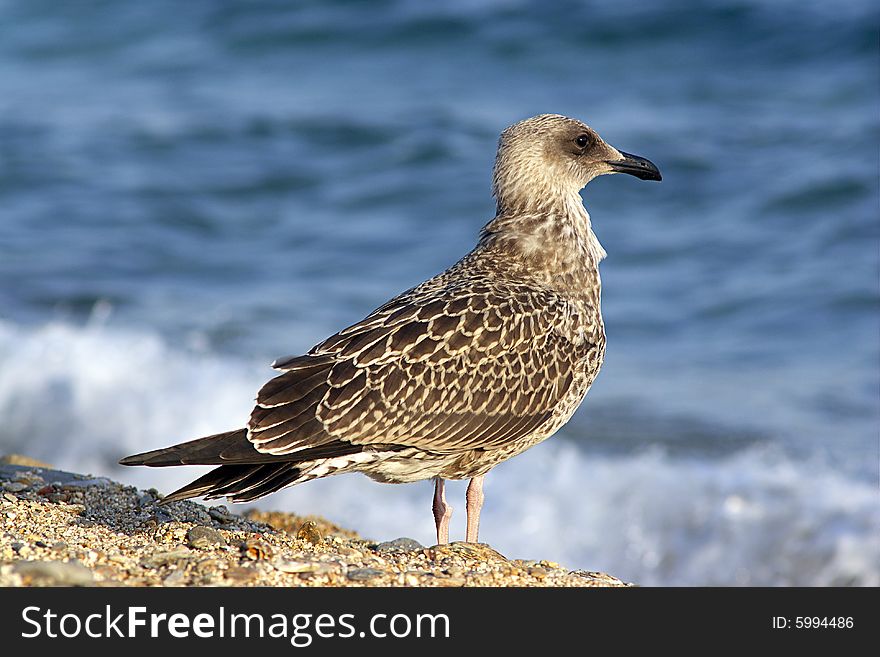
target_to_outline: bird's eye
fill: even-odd
[[[575,142],[580,148],[584,148],[589,142],[589,135],[583,134],[578,136],[575,140]]]

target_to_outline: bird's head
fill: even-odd
[[[493,192],[500,208],[529,208],[555,202],[575,194],[594,178],[600,175],[615,173],[626,173],[645,180],[662,180],[658,168],[647,159],[620,151],[608,144],[590,127],[578,120],[558,115],[544,114],[521,121],[507,128],[500,136],[493,177]]]

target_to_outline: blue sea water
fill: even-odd
[[[400,291],[447,267],[470,248],[495,207],[488,191],[497,135],[506,125],[533,114],[552,111],[584,119],[613,145],[657,162],[665,178],[660,185],[620,176],[597,179],[582,193],[608,257],[602,266],[608,351],[603,370],[580,410],[558,436],[494,470],[487,479],[482,538],[510,557],[555,559],[572,568],[603,570],[646,585],[880,585],[880,223],[878,177],[880,17],[870,0],[726,0],[629,3],[470,1],[187,3],[0,1],[0,452],[14,451],[167,492],[205,469],[124,469],[114,464],[123,455],[241,426],[274,357],[302,351]],[[431,542],[430,483],[386,487],[349,474],[289,489],[259,502],[265,508],[322,513],[377,540],[404,535]],[[453,538],[463,538],[463,484],[453,484]]]

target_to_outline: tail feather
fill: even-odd
[[[308,469],[297,467],[292,467],[289,469],[275,474],[270,478],[265,479],[264,481],[246,492],[236,494],[230,498],[230,501],[237,502],[249,502],[282,489],[288,486],[305,482],[315,478],[310,474]]]
[[[163,498],[163,504],[195,497],[204,497],[208,499],[224,497],[233,502],[249,502],[289,486],[325,476],[346,471],[346,455],[339,453],[333,458],[324,458],[310,461],[252,465],[225,465],[214,469],[189,484]],[[324,464],[339,460],[338,465],[329,468]],[[349,455],[359,453],[353,445]]]
[[[225,486],[231,480],[247,475],[255,466],[239,465],[229,465],[216,468],[177,490],[165,496],[162,501],[163,505],[171,502],[209,495],[214,488]]]
[[[299,470],[296,466],[287,463],[257,466],[252,468],[240,475],[236,473],[218,473],[218,479],[222,474],[222,479],[205,496],[210,498],[223,497],[236,497],[243,494],[271,479],[292,469]]]
[[[142,465],[154,467],[161,467],[194,464],[205,465],[218,465],[226,463],[251,463],[274,462],[282,460],[273,455],[260,453],[247,438],[247,430],[243,428],[237,430],[216,434],[164,448],[126,457],[118,462],[123,465]]]
[[[363,448],[344,441],[335,441],[309,448],[301,449],[293,454],[272,454],[259,451],[247,437],[247,429],[236,430],[205,437],[160,449],[125,457],[118,462],[122,465],[131,466],[141,465],[152,467],[161,467],[185,465],[221,465],[244,464],[249,465],[298,462],[344,455],[362,451]]]
[[[233,502],[251,501],[291,485],[349,470],[354,466],[380,457],[374,446],[366,453],[364,446],[337,441],[301,450],[290,454],[266,454],[258,451],[248,439],[247,429],[238,429],[123,458],[119,464],[158,467],[182,465],[220,465],[211,471],[165,497],[163,504],[195,497],[217,498],[223,496]],[[387,447],[393,452],[397,447]]]
[[[262,495],[251,496],[251,494],[240,500],[238,495],[243,495],[244,491],[252,487],[248,482],[255,482],[255,486],[263,481],[281,474],[287,474],[286,480],[294,481],[301,472],[296,465],[288,463],[264,465],[227,465],[216,468],[192,482],[166,496],[163,500],[163,504],[195,497],[204,497],[209,498],[227,497],[232,501],[249,501]],[[269,488],[263,495],[280,489],[282,485]]]

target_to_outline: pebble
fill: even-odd
[[[189,549],[180,549],[163,552],[158,552],[142,559],[140,563],[145,567],[150,568],[160,567],[172,562],[187,558],[192,554]]]
[[[20,561],[13,566],[13,570],[27,583],[38,586],[87,586],[93,584],[94,580],[93,574],[89,569],[75,561],[64,562],[60,561]]]
[[[196,526],[189,529],[186,534],[187,543],[190,547],[198,549],[209,549],[216,546],[221,546],[227,544],[226,540],[219,531],[209,527],[201,526]]]
[[[63,484],[62,489],[76,489],[95,486],[96,487],[105,488],[110,486],[112,482],[107,477],[99,477],[93,478],[74,479]]]
[[[282,558],[277,558],[272,562],[273,567],[282,572],[289,573],[301,573],[324,574],[332,572],[337,572],[341,570],[341,565],[335,562],[304,561],[290,560]]]
[[[245,582],[254,579],[256,575],[252,569],[238,566],[234,566],[227,569],[224,574],[226,578],[235,582]]]
[[[181,586],[185,585],[186,581],[186,577],[184,571],[181,569],[179,569],[174,571],[163,580],[163,585],[168,586]]]
[[[234,519],[225,505],[219,505],[208,508],[208,515],[213,519],[221,523],[229,523]]]
[[[375,552],[382,553],[409,552],[422,550],[426,547],[412,538],[402,537],[388,542],[380,543],[373,548]]]
[[[356,568],[348,571],[347,576],[348,579],[354,581],[366,581],[380,577],[384,575],[383,571],[371,568]]]
[[[24,483],[16,481],[8,482],[3,485],[3,488],[7,491],[11,493],[21,492],[28,489],[30,486]]]
[[[154,514],[149,517],[147,522],[152,522],[157,525],[160,525],[169,522],[173,520],[173,516],[162,508],[156,508]]]
[[[462,577],[439,577],[435,579],[435,581],[437,586],[450,587],[463,587],[466,583],[466,579]]]
[[[248,559],[256,561],[270,558],[273,553],[272,549],[264,542],[254,539],[248,539],[240,545],[240,549],[242,556]]]
[[[296,535],[297,538],[313,544],[321,543],[324,539],[323,536],[319,530],[317,524],[313,521],[305,521],[298,531]]]
[[[615,577],[608,574],[596,571],[575,570],[568,573],[573,576],[578,576],[595,583],[610,586],[633,586],[633,584],[627,584],[623,581]]]
[[[447,544],[434,546],[425,550],[426,554],[434,561],[454,557],[470,559],[481,561],[500,561],[507,562],[506,557],[486,544],[461,542],[454,542]]]
[[[313,571],[316,564],[316,562],[308,561],[302,561],[290,560],[282,558],[278,558],[273,561],[273,567],[282,572],[291,573],[296,573],[309,572]]]

